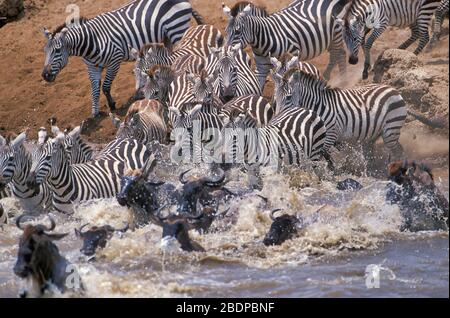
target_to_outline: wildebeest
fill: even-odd
[[[157,225],[161,226],[163,230],[162,239],[163,245],[167,245],[171,243],[176,240],[179,244],[181,249],[188,252],[196,251],[199,252],[204,252],[205,250],[200,244],[196,242],[191,240],[189,236],[189,231],[195,228],[197,222],[203,218],[203,213],[198,216],[192,216],[184,214],[179,215],[170,215],[166,217],[158,216],[158,220]]]
[[[346,179],[337,183],[337,190],[344,191],[357,191],[362,189],[363,187],[359,182],[353,179],[349,178],[347,179]]]
[[[435,185],[433,175],[430,168],[425,165],[410,161],[405,160],[391,163],[388,167],[388,175],[391,182],[387,186],[386,201],[392,204],[397,204],[400,208],[402,216],[404,219],[400,230],[414,232],[432,230],[443,230],[447,231],[449,227],[448,215],[449,211],[449,202]]]
[[[27,215],[23,215],[17,218],[16,223],[17,227],[23,231],[19,244],[18,256],[17,261],[14,267],[14,272],[18,277],[31,280],[34,291],[38,297],[43,295],[54,286],[62,293],[68,290],[82,292],[84,289],[81,280],[75,267],[62,256],[54,242],[63,238],[69,234],[67,233],[62,234],[48,233],[55,229],[56,225],[54,219],[50,216],[51,227],[40,224],[23,226],[22,222]],[[26,298],[29,294],[28,290],[20,295]]]
[[[282,210],[281,209],[277,209],[272,211],[270,215],[273,222],[268,233],[266,235],[263,241],[264,245],[268,246],[275,245],[280,245],[287,240],[291,239],[297,234],[298,230],[303,224],[303,220],[292,215],[284,214],[278,217],[275,217],[275,213]]]
[[[128,222],[123,229],[117,229],[109,225],[98,226],[94,226],[87,230],[88,231],[83,231],[84,228],[90,224],[86,224],[75,230],[75,234],[83,240],[83,245],[80,250],[83,254],[87,256],[91,256],[95,254],[97,248],[104,248],[107,242],[112,236],[115,232],[119,232],[123,233],[127,231],[129,227]]]

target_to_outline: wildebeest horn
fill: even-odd
[[[165,183],[164,181],[154,182],[149,181],[145,183],[149,184],[148,185],[154,186],[156,187],[164,185]]]
[[[220,213],[216,213],[215,212],[214,217],[223,217],[227,215],[230,209],[229,207],[228,209],[227,209],[224,211]]]
[[[225,172],[221,169],[220,168],[221,174],[221,176],[216,180],[213,179],[209,177],[205,178],[205,185],[212,187],[217,186],[218,186],[224,182],[225,178]]]
[[[179,180],[182,184],[185,184],[189,181],[185,180],[184,181],[184,176],[189,172],[192,170],[191,169],[184,171],[181,175],[180,173]]]
[[[51,231],[53,231],[55,229],[56,225],[56,223],[53,217],[49,215],[50,223],[50,228],[44,226],[44,230],[48,232]]]
[[[19,229],[23,230],[25,229],[21,226],[21,222],[23,219],[28,217],[28,215],[23,214],[17,218],[16,221],[16,225]]]
[[[82,236],[86,233],[82,231],[84,230],[83,229],[90,224],[88,223],[87,223],[83,225],[78,229],[75,230],[78,231],[79,235]]]
[[[276,209],[272,210],[270,214],[270,219],[271,217],[272,221],[275,221],[276,217],[275,219],[275,213],[280,211],[283,209]]]

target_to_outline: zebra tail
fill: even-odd
[[[192,15],[195,20],[196,21],[198,25],[202,25],[206,24],[203,17],[199,14],[199,12],[194,9],[192,9]]]
[[[437,129],[445,129],[448,127],[448,123],[447,125],[444,120],[438,120],[440,119],[434,120],[429,119],[424,116],[408,110],[407,113],[414,118],[424,124],[432,128]]]

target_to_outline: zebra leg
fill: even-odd
[[[438,8],[435,15],[435,19],[433,35],[431,40],[430,45],[431,46],[438,41],[439,41],[441,35],[442,29],[442,25],[444,21],[445,13],[445,9],[442,8],[442,6]]]
[[[88,65],[88,72],[91,84],[92,106],[92,117],[95,117],[99,115],[99,104],[100,94],[101,78],[102,68],[90,65]]]
[[[425,47],[429,42],[430,41],[430,37],[428,28],[429,24],[429,21],[421,21],[418,23],[420,31],[418,32],[420,33],[419,40],[419,44],[414,53],[416,55],[420,54]]]
[[[272,66],[272,65],[269,58],[264,56],[261,56],[254,54],[254,56],[256,64],[256,76],[259,82],[261,90],[263,93],[265,87],[266,79],[269,73]]]
[[[382,24],[384,25],[381,25],[377,28],[373,29],[373,31],[367,40],[364,46],[365,61],[364,66],[363,75],[362,79],[367,79],[368,77],[368,72],[370,71],[371,65],[371,56],[370,52],[372,47],[374,43],[378,38],[383,33],[386,28],[387,24]]]
[[[415,25],[410,26],[411,32],[411,36],[403,43],[399,46],[399,49],[401,49],[405,50],[415,42],[417,41],[417,40],[420,36],[420,31],[419,27],[417,23],[413,24]]]
[[[113,64],[108,66],[106,73],[105,79],[102,88],[102,90],[107,99],[108,105],[111,111],[115,110],[116,108],[116,104],[110,93],[113,80],[114,80],[118,72],[120,65],[120,63],[116,63],[118,64]]]
[[[334,49],[334,48],[330,50],[330,57],[329,62],[323,76],[325,80],[329,80],[331,76],[331,73],[334,68],[337,63],[339,68],[339,69],[342,74],[341,75],[345,74],[347,69],[346,57],[346,53],[345,49],[341,48],[338,48]]]

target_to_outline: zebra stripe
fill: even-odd
[[[193,11],[190,3],[186,0],[136,0],[116,10],[101,14],[89,20],[81,19],[67,26],[63,25],[53,33],[45,30],[45,34],[48,40],[45,49],[46,58],[42,75],[46,81],[53,82],[61,70],[67,65],[69,56],[81,56],[87,66],[92,90],[92,115],[96,117],[99,113],[99,102],[102,70],[106,69],[106,73],[102,88],[103,93],[106,97],[111,110],[115,109],[115,102],[110,93],[112,83],[116,76],[122,61],[130,61],[132,57],[128,47],[138,49],[148,43],[158,43],[166,39],[173,44],[177,43],[188,28]]]
[[[9,144],[1,142],[2,137],[0,135],[0,189],[5,189],[6,185],[10,187],[12,195],[19,200],[21,207],[27,212],[37,213],[36,211],[48,209],[51,205],[51,194],[50,190],[45,184],[35,188],[32,188],[27,185],[27,180],[30,174],[30,170],[32,165],[32,158],[38,154],[40,148],[38,148],[31,154],[26,149],[23,144],[26,138],[26,134],[22,133],[11,142]]]
[[[244,162],[236,162],[241,163],[264,165],[279,165],[281,161],[290,164],[300,165],[307,159],[316,161],[320,159],[324,151],[323,147],[326,134],[326,129],[322,120],[313,112],[309,110],[298,108],[293,109],[288,109],[271,120],[268,125],[259,128],[255,118],[252,124],[252,120],[244,117],[253,117],[248,114],[243,114],[231,119],[223,129],[225,146],[224,153],[230,153],[230,146],[235,142],[229,139],[237,135],[243,136],[236,142],[245,142],[245,152]]]
[[[345,61],[345,51],[342,44],[342,24],[337,17],[341,16],[345,11],[346,0],[317,0],[315,1],[298,1],[276,13],[263,17],[251,15],[252,5],[248,6],[235,16],[231,15],[232,9],[224,7],[224,11],[228,16],[229,20],[227,28],[227,44],[232,45],[239,43],[244,47],[248,44],[252,47],[256,63],[256,74],[259,80],[261,88],[263,88],[271,66],[269,56],[279,57],[286,52],[293,53],[297,50],[301,52],[300,60],[309,60],[321,54],[327,50],[330,51],[330,62],[323,76],[328,79],[335,65],[339,64],[340,69],[344,72],[346,68]]]
[[[432,38],[430,42],[430,46],[431,46],[438,41],[439,41],[441,34],[442,29],[442,25],[444,21],[446,15],[448,15],[449,11],[449,0],[442,0],[442,1],[435,14],[435,18],[434,29]]]
[[[328,136],[334,140],[333,144],[337,141],[358,141],[373,144],[382,135],[385,144],[392,151],[400,149],[399,138],[401,129],[405,121],[407,113],[406,104],[399,92],[390,86],[374,84],[348,89],[330,88],[324,81],[303,72],[295,72],[291,79],[291,86],[298,90],[297,94],[302,102],[300,106],[315,111],[323,120],[327,128]]]
[[[87,163],[71,165],[67,159],[62,142],[62,135],[45,144],[45,146],[38,160],[34,161],[30,172],[35,176],[34,181],[38,185],[46,182],[53,193],[53,206],[59,211],[63,213],[73,213],[73,204],[99,198],[109,198],[114,196],[119,192],[120,180],[127,168],[134,169],[142,168],[144,164],[150,155],[145,146],[133,139],[117,139],[112,142],[106,147],[106,151],[102,152],[96,159]]]
[[[208,104],[199,104],[190,102],[183,105],[179,108],[170,107],[170,112],[173,113],[173,129],[171,135],[171,139],[175,141],[175,145],[171,148],[172,158],[176,161],[181,161],[195,163],[205,162],[208,163],[214,162],[211,156],[217,155],[221,145],[221,131],[223,127],[221,118],[215,108]]]
[[[121,139],[128,138],[133,138],[144,144],[147,144],[154,141],[157,141],[161,144],[165,144],[167,139],[167,129],[164,118],[165,118],[165,110],[162,104],[155,100],[141,100],[143,101],[138,101],[131,105],[125,118],[124,122],[120,124],[116,137]]]
[[[178,42],[172,50],[163,44],[150,44],[145,46],[139,51],[132,49],[131,53],[135,56],[136,62],[134,71],[136,79],[136,90],[138,95],[143,88],[146,82],[146,74],[154,65],[162,65],[171,67],[176,72],[181,72],[185,70],[192,72],[198,72],[202,69],[199,68],[210,53],[211,48],[219,47],[223,41],[223,37],[220,30],[210,25],[203,25],[192,27],[187,30],[180,42]]]
[[[419,39],[419,44],[414,52],[417,56],[429,42],[429,29],[433,15],[440,4],[441,0],[393,0],[389,1],[375,0],[354,0],[351,5],[345,18],[345,26],[344,38],[350,54],[349,62],[352,64],[358,64],[358,54],[360,46],[364,45],[365,62],[363,73],[363,79],[367,79],[371,64],[371,56],[370,51],[374,43],[389,26],[393,26],[403,28],[408,26],[411,30],[411,36],[399,46],[399,49],[406,49]],[[371,32],[369,38],[365,41],[366,35]]]
[[[215,94],[225,103],[229,101],[234,97],[250,95],[254,94],[259,95],[263,95],[257,79],[251,67],[251,59],[239,44],[233,47],[228,47],[226,46],[212,52],[208,58],[205,68],[208,74],[214,74],[215,80],[213,85]]]
[[[69,132],[68,129],[64,130],[65,137],[63,142],[65,150],[71,164],[82,163],[89,161],[93,158],[93,150],[81,137],[81,126],[77,126]],[[48,139],[48,135],[45,127],[40,127],[38,134],[38,144],[43,145]],[[52,117],[51,122],[51,130],[54,136],[55,137],[61,133],[61,131],[57,125],[56,127],[56,119]]]

